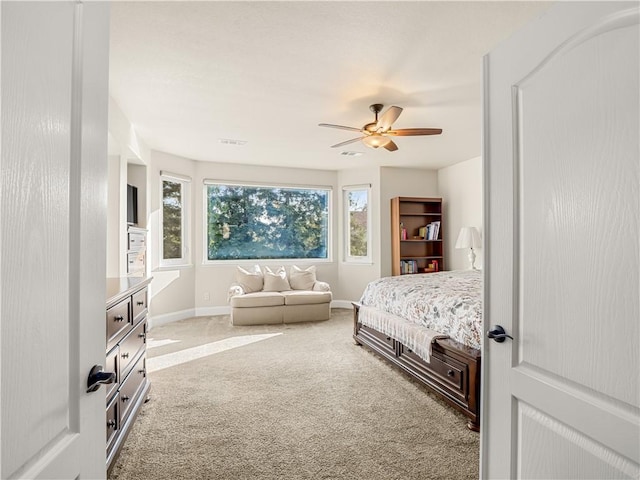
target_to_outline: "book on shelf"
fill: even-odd
[[[432,232],[432,240],[437,240],[439,236],[440,221],[436,221],[432,222],[433,227]]]
[[[400,224],[400,239],[403,240],[407,240],[407,230],[404,226],[402,222]]]
[[[409,274],[418,273],[418,264],[416,260],[401,260],[400,264],[400,268],[401,274]]]
[[[440,221],[435,221],[428,224],[425,228],[425,237],[423,237],[427,240],[437,240],[439,236]]]

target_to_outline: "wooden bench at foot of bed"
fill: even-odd
[[[400,342],[372,328],[362,325],[358,320],[360,304],[354,303],[354,329],[353,338],[357,344],[366,346],[409,375],[431,391],[437,394],[448,403],[469,417],[468,428],[474,431],[479,431],[480,411],[480,372],[481,354],[479,350],[462,344],[451,339],[439,339],[433,346],[430,362],[424,361]]]

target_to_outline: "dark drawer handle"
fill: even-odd
[[[412,353],[412,350],[408,348],[407,351],[408,353]]]
[[[120,315],[116,315],[114,318],[114,322],[115,321],[119,322],[124,320],[124,316]]]
[[[144,376],[146,376],[146,369],[144,368],[140,370],[139,369],[138,373]]]
[[[122,402],[126,402],[131,399],[129,398],[131,397],[124,395],[126,396],[122,396],[121,398]]]
[[[125,359],[129,357],[129,353],[127,352],[128,353],[123,353],[122,352],[121,357]]]
[[[146,333],[142,333],[137,336],[140,338],[142,338],[146,340]]]
[[[111,428],[115,429],[116,425],[116,421],[114,419],[110,419],[107,423],[107,425],[110,429]]]
[[[386,340],[389,341],[392,339],[390,337],[386,337]]]
[[[139,306],[143,306],[144,304],[144,302],[142,301],[137,301],[137,305]]]
[[[447,371],[447,376],[452,377],[453,377],[455,373],[454,371],[450,369],[450,370]]]

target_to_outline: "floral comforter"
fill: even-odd
[[[480,349],[482,341],[482,305],[481,301],[482,275],[478,270],[462,270],[423,274],[406,275],[382,278],[369,283],[360,300],[361,304],[405,319],[417,325],[421,325],[469,346]]]

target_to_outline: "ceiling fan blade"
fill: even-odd
[[[398,150],[398,148],[396,144],[392,141],[390,141],[383,147],[387,150],[390,151],[394,151]]]
[[[403,111],[402,107],[392,106],[378,119],[377,128],[379,132],[383,133],[390,129],[392,125],[397,119]]]
[[[366,137],[359,137],[339,143],[331,146],[331,148],[334,148],[342,146],[359,141]]]
[[[387,135],[398,136],[407,136],[430,135],[438,135],[442,133],[442,129],[434,128],[408,128],[405,129],[390,130],[386,132]]]
[[[359,128],[344,126],[332,124],[322,123],[321,123],[317,126],[326,127],[340,129],[352,131],[361,132],[361,129]]]

